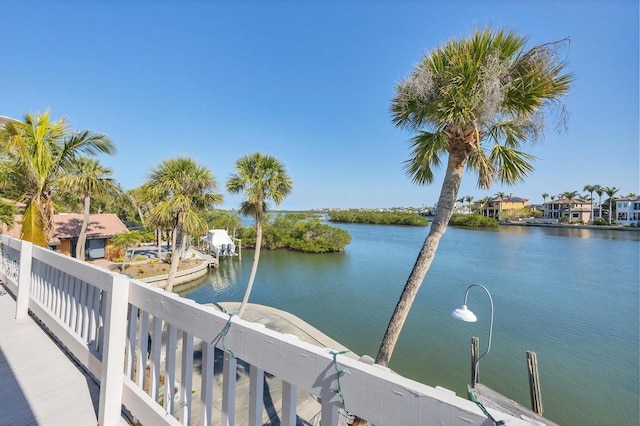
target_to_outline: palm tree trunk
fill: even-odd
[[[179,265],[182,254],[183,245],[182,244],[184,240],[183,235],[184,225],[182,220],[178,220],[173,233],[173,244],[170,267],[165,288],[165,291],[172,292],[175,280],[175,278]]]
[[[79,236],[77,241],[76,248],[76,258],[79,260],[84,261],[85,259],[86,233],[90,216],[90,197],[87,193],[84,198],[83,220]]]
[[[599,218],[602,218],[602,209],[601,198],[603,197],[599,196]]]
[[[439,198],[435,216],[428,235],[421,249],[390,320],[376,358],[376,364],[387,366],[404,324],[416,295],[433,260],[440,240],[445,231],[452,214],[459,189],[467,156],[464,151],[456,150],[449,154],[447,170]]]
[[[238,311],[238,317],[242,317],[243,314],[246,308],[255,278],[259,261],[261,247],[262,233],[262,225],[261,220],[256,219],[256,245],[254,253],[254,257],[251,271],[247,288],[244,295],[243,300]]]
[[[612,208],[612,196],[610,196],[609,209],[608,221],[608,225],[611,225],[612,223],[612,217],[613,213]]]
[[[158,228],[160,227],[156,228],[157,240],[157,256],[159,261],[163,261],[162,254],[162,232],[160,228]]]

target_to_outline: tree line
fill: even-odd
[[[393,225],[424,226],[428,225],[428,220],[424,217],[416,213],[400,212],[393,212],[366,210],[349,209],[351,210],[337,211],[329,212],[328,217],[331,222],[344,223],[376,224]]]

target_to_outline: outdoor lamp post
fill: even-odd
[[[489,328],[489,333],[487,349],[481,356],[477,358],[474,364],[474,377],[472,385],[474,389],[477,383],[478,367],[479,362],[483,357],[489,353],[491,346],[493,323],[493,317],[494,307],[492,297],[487,288],[480,284],[471,284],[466,290],[462,307],[456,309],[452,312],[452,316],[456,319],[466,322],[477,322],[477,317],[473,312],[467,308],[467,299],[469,292],[472,287],[480,287],[485,291],[489,298],[491,309]]]

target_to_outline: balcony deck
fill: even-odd
[[[0,298],[0,424],[25,425],[35,424],[66,425],[89,424],[124,425],[123,406],[137,423],[152,425],[241,425],[260,426],[266,423],[293,426],[306,422],[328,426],[339,426],[348,416],[357,416],[376,426],[444,424],[466,426],[472,424],[486,426],[493,424],[491,416],[475,404],[448,391],[418,383],[379,366],[357,360],[335,342],[318,341],[318,335],[311,333],[308,340],[282,327],[292,317],[285,313],[247,320],[194,302],[116,273],[1,235],[0,279],[4,284]],[[493,417],[508,421],[513,426],[532,423],[494,410]],[[37,316],[47,334],[29,315]],[[306,330],[294,323],[289,329]],[[310,412],[307,400],[316,405]],[[62,345],[55,345],[49,335]]]
[[[59,425],[97,425],[98,402],[100,390],[98,385],[63,352],[43,329],[30,317],[15,320],[16,302],[13,296],[4,286],[0,286],[0,414],[0,424],[9,425],[29,425],[36,424]],[[128,422],[123,418],[121,424],[125,426]]]

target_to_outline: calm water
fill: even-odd
[[[452,320],[451,311],[462,304],[465,288],[474,281],[488,286],[495,303],[494,331],[491,352],[481,362],[480,382],[530,407],[525,351],[537,352],[545,417],[564,425],[639,425],[639,233],[633,232],[502,226],[499,231],[484,231],[449,228],[443,238],[431,268],[415,301],[389,366],[401,374],[432,386],[441,385],[465,397],[467,384],[470,380],[469,344],[471,336],[479,336],[483,352],[488,334],[489,302],[482,289],[471,289],[467,306],[478,315],[479,322],[472,324]],[[295,314],[359,354],[375,355],[387,324],[428,228],[363,225],[340,225],[352,235],[352,241],[344,253],[315,255],[281,251],[262,251],[256,281],[250,301],[275,307]],[[226,259],[194,288],[182,294],[201,303],[242,300],[250,271],[253,251],[244,250],[242,260]]]

